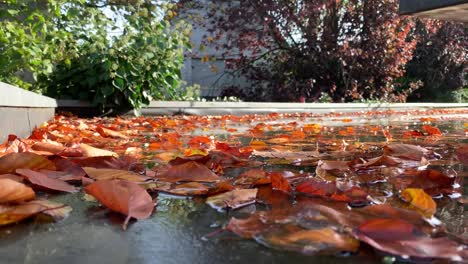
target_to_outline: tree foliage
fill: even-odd
[[[38,1],[10,1],[2,12],[3,20],[0,24],[0,47],[2,51],[0,69],[0,78],[4,81],[29,89],[36,90],[57,98],[81,99],[90,101],[104,108],[139,108],[151,99],[175,99],[179,96],[181,75],[180,69],[183,64],[183,50],[189,47],[190,26],[182,21],[173,21],[173,5],[160,3],[148,0],[124,2],[118,1],[108,1],[76,0],[72,1],[52,0]],[[30,73],[30,79],[24,77]]]
[[[205,26],[210,30],[205,43],[217,46],[225,51],[223,55],[231,74],[247,76],[255,90],[246,99],[253,100],[295,101],[302,97],[314,102],[324,95],[330,97],[334,101],[352,101],[373,99],[391,101],[405,101],[408,95],[422,84],[416,80],[411,80],[403,85],[396,81],[405,75],[405,65],[411,60],[420,38],[415,32],[415,19],[398,15],[398,0],[296,0],[286,1],[266,0],[222,2],[222,9],[217,5],[212,7],[208,12]],[[425,22],[421,25],[430,30],[434,28],[432,24]],[[212,42],[213,38],[221,41]]]

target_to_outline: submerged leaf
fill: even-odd
[[[207,198],[206,203],[216,210],[221,211],[227,208],[235,209],[255,203],[257,193],[257,189],[237,189]]]
[[[310,230],[291,225],[285,225],[265,232],[255,236],[256,241],[266,246],[282,250],[288,250],[300,252],[308,255],[325,252],[329,253],[334,252],[339,252],[343,251],[356,252],[359,246],[359,241],[345,234],[341,234],[329,227],[318,229],[310,229]]]

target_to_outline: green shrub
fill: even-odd
[[[158,5],[150,1],[131,1],[131,3],[110,5],[113,16],[106,15],[104,9],[98,6],[99,2],[82,0],[66,1],[47,0],[40,8],[29,10],[29,5],[25,7],[17,3],[9,4],[9,8],[16,8],[7,19],[0,24],[8,36],[15,36],[14,41],[6,36],[0,39],[0,45],[11,47],[9,53],[0,55],[4,62],[4,58],[9,60],[0,71],[0,79],[30,89],[37,90],[54,98],[88,100],[105,111],[127,110],[133,108],[137,110],[152,99],[179,99],[184,92],[180,87],[181,74],[180,70],[183,64],[183,53],[185,48],[190,48],[189,41],[190,27],[182,21],[173,21],[174,10],[171,4]],[[29,24],[21,24],[23,15],[17,16],[22,12],[32,12],[36,14]],[[32,80],[27,81],[17,73],[28,71],[32,73]],[[39,20],[43,21],[40,28],[36,26]],[[108,33],[116,30],[122,31],[117,34]]]

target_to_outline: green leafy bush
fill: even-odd
[[[49,0],[33,10],[16,3],[9,4],[9,17],[0,24],[6,35],[0,39],[1,46],[9,47],[9,53],[0,55],[9,61],[0,67],[0,79],[30,89],[37,90],[47,95],[64,99],[80,99],[89,101],[105,110],[126,110],[130,108],[138,109],[152,99],[178,99],[184,94],[180,86],[181,74],[180,70],[183,64],[183,53],[185,48],[190,48],[189,41],[190,27],[182,21],[173,21],[174,11],[172,4],[159,5],[151,1],[131,1],[131,3],[85,1],[81,0],[67,1],[57,1]],[[22,22],[24,17],[21,12],[33,12],[35,16],[23,26]],[[19,73],[32,72],[32,79],[28,81]],[[10,41],[13,34],[15,41]]]

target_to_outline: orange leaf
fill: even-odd
[[[434,136],[442,136],[442,132],[436,127],[431,126],[427,125],[423,125],[423,129],[429,134],[427,135]]]
[[[55,166],[52,162],[45,158],[41,156],[34,153],[28,152],[24,152],[22,153],[11,153],[0,158],[0,174],[10,173],[14,173],[16,169],[22,168],[27,169],[47,169],[54,170]]]
[[[401,193],[401,197],[410,204],[409,208],[415,210],[419,212],[426,217],[430,218],[436,211],[436,204],[432,198],[432,197],[425,193],[423,189],[415,188],[407,188]]]
[[[111,210],[121,213],[127,216],[122,226],[124,230],[126,229],[130,218],[145,219],[149,217],[153,211],[154,205],[151,197],[144,188],[132,182],[115,180],[105,180],[101,181],[97,181],[89,185],[85,188],[85,192],[93,196],[100,202]]]
[[[291,186],[287,179],[285,179],[283,175],[280,173],[275,172],[270,174],[271,181],[272,187],[274,190],[278,190],[289,194],[293,191]]]
[[[54,220],[57,220],[65,218],[71,210],[71,208],[62,204],[52,202],[45,200],[34,200],[27,203],[16,205],[14,206],[0,205],[0,226],[18,222],[22,220],[36,215],[40,213],[47,214],[53,217]]]
[[[128,136],[125,135],[117,131],[112,130],[107,128],[105,128],[101,126],[97,126],[96,129],[97,132],[103,137],[110,137],[124,139],[128,139]]]
[[[18,202],[22,202],[35,199],[35,195],[34,191],[29,187],[28,187],[23,184],[10,179],[4,178],[6,179],[0,179],[0,203]]]
[[[91,146],[83,143],[81,143],[79,147],[82,150],[84,158],[85,157],[92,157],[105,156],[109,156],[118,157],[118,154],[114,152],[97,148]]]

